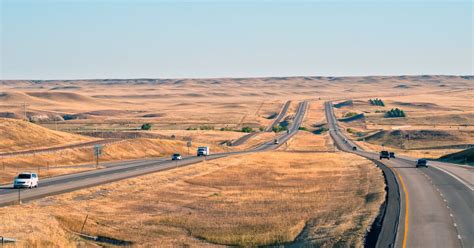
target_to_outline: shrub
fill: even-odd
[[[309,130],[305,127],[300,126],[298,129],[300,130],[307,131]]]
[[[249,133],[253,132],[253,129],[250,127],[244,127],[240,130],[243,132]]]
[[[272,131],[276,133],[279,132],[288,130],[287,126],[283,126],[277,125],[272,127]]]
[[[219,130],[222,131],[233,131],[232,128],[227,127],[223,127]]]
[[[259,129],[261,132],[265,131],[265,128],[261,127],[259,127]]]
[[[146,123],[141,126],[141,130],[149,130],[153,127],[152,126],[150,123]]]
[[[386,112],[385,117],[390,118],[406,117],[406,115],[404,111],[400,109],[396,108],[394,109],[389,110],[391,111]]]
[[[374,99],[370,99],[369,102],[371,105],[380,106],[385,106],[384,102],[380,99],[376,98]]]
[[[199,129],[202,130],[214,130],[214,126],[210,126],[204,125],[205,126],[200,126]]]

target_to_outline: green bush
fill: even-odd
[[[228,127],[223,127],[219,130],[222,131],[233,131],[233,129]]]
[[[300,126],[298,129],[300,130],[307,131],[309,130],[305,127]]]
[[[244,127],[240,130],[243,132],[249,133],[253,132],[253,129],[250,127]]]
[[[385,106],[384,102],[380,99],[376,98],[377,99],[370,99],[369,102],[371,105],[380,106]]]
[[[272,129],[273,132],[277,133],[279,132],[288,130],[288,128],[289,127],[285,126],[275,125],[277,126],[273,126]]]
[[[141,130],[149,130],[153,127],[152,126],[150,123],[146,123],[141,126]]]
[[[200,126],[199,129],[202,130],[214,130],[214,126],[210,126],[204,125],[205,126]]]
[[[261,127],[259,127],[259,129],[261,132],[265,131],[265,128]]]
[[[390,118],[406,117],[406,115],[404,111],[400,109],[396,108],[394,109],[389,110],[391,111],[386,112],[385,117]]]

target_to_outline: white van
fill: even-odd
[[[36,173],[26,172],[22,172],[16,177],[15,177],[13,185],[13,188],[29,188],[38,187],[38,185],[39,179],[37,174]]]

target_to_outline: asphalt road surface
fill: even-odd
[[[471,167],[462,166],[446,163],[430,162],[429,168],[415,168],[416,158],[401,157],[393,159],[380,161],[391,169],[397,176],[400,195],[400,211],[387,213],[387,220],[398,218],[398,229],[396,234],[394,247],[464,247],[468,248],[474,246],[474,196],[472,184],[473,172]],[[330,101],[325,105],[326,115],[331,135],[341,150],[354,153],[373,160],[380,160],[377,153],[364,151],[340,132]],[[382,226],[386,224],[384,219]],[[357,148],[354,152],[353,147]]]
[[[44,179],[40,179],[39,187],[34,189],[13,189],[11,184],[0,186],[0,206],[18,203],[20,198],[23,202],[48,196],[108,183],[124,179],[188,165],[200,162],[204,160],[211,160],[232,155],[272,150],[277,148],[297,133],[298,129],[302,122],[307,108],[308,103],[305,101],[299,103],[295,119],[288,132],[282,134],[278,137],[279,143],[275,144],[273,140],[265,143],[251,150],[216,154],[205,157],[188,156],[179,161],[156,159],[138,160],[122,162],[113,162],[112,165],[103,169],[59,176]]]

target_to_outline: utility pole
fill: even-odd
[[[24,117],[26,121],[28,121],[27,114],[27,106],[30,105],[25,102],[23,102],[23,107]]]

